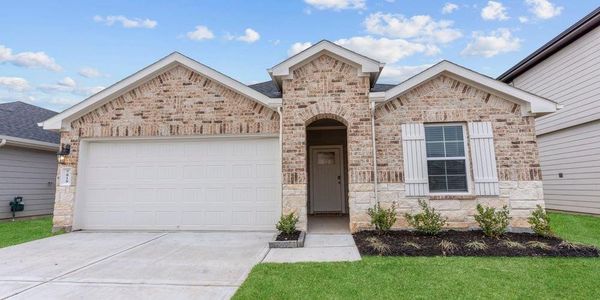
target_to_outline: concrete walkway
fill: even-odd
[[[287,249],[283,248],[277,249],[271,249],[263,261],[264,262],[283,263],[306,262],[328,262],[351,261],[356,261],[361,259],[360,255],[352,237],[349,233],[343,234],[318,234],[308,233],[306,237],[304,248],[295,248]]]
[[[0,299],[196,299],[229,299],[245,279],[252,267],[263,259],[268,250],[267,243],[273,238],[273,233],[240,232],[213,232],[140,233],[130,232],[115,233],[107,232],[76,232],[0,249]]]

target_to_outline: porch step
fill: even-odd
[[[278,249],[271,249],[263,261],[264,262],[283,263],[306,262],[325,262],[348,261],[356,261],[361,259],[360,255],[352,237],[350,234],[313,234],[309,233],[306,237],[304,248]]]

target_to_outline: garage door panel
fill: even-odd
[[[280,210],[280,187],[278,167],[278,144],[276,139],[201,139],[190,141],[176,140],[167,142],[145,141],[90,142],[86,148],[86,165],[82,171],[82,199],[78,209],[76,219],[80,228],[90,229],[223,230],[273,230]],[[126,152],[119,160],[109,159],[120,151]]]

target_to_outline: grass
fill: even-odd
[[[551,227],[555,234],[568,241],[594,245],[600,248],[600,217],[595,216],[579,215],[563,213],[551,212],[549,214]]]
[[[333,263],[261,264],[255,266],[248,278],[235,295],[233,299],[368,299],[372,298],[391,299],[405,298],[416,299],[439,298],[441,294],[446,298],[462,298],[521,299],[525,298],[558,299],[566,298],[587,299],[597,298],[600,293],[600,258],[549,258],[459,257],[363,257],[362,261],[355,262]],[[600,246],[600,218],[558,213],[551,213],[551,225],[555,233],[561,237],[575,243],[585,243]]]
[[[42,218],[21,220],[0,222],[0,248],[27,242],[30,241],[48,237],[62,233],[60,232],[52,234],[52,217],[44,217]]]

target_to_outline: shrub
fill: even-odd
[[[544,250],[550,250],[551,248],[548,244],[543,242],[537,241],[530,241],[526,243],[527,246],[531,248],[536,248]]]
[[[521,243],[514,241],[509,240],[505,240],[500,243],[500,244],[506,246],[507,248],[516,249],[525,249],[526,247]]]
[[[409,225],[414,228],[418,232],[429,235],[436,235],[441,231],[442,227],[446,225],[447,219],[442,217],[440,213],[436,213],[434,208],[430,208],[424,200],[419,200],[419,205],[423,211],[419,213],[414,215],[409,213],[405,213],[404,215]]]
[[[491,207],[484,207],[478,203],[477,208],[478,213],[475,217],[475,219],[481,228],[484,234],[491,237],[498,237],[506,232],[508,225],[510,220],[509,211],[505,205],[502,210],[496,211],[496,209]]]
[[[391,206],[387,209],[382,208],[379,202],[377,202],[374,207],[368,209],[368,214],[371,218],[371,224],[375,226],[376,230],[382,232],[389,231],[397,219],[396,212],[396,205],[394,201]]]
[[[402,245],[408,248],[413,248],[418,250],[422,248],[421,247],[418,243],[407,241],[406,243],[405,241]]]
[[[296,232],[296,225],[299,219],[293,212],[291,213],[286,215],[282,215],[279,221],[276,226],[276,229],[285,234],[291,234],[295,232]]]
[[[537,205],[537,208],[533,211],[531,215],[528,219],[528,221],[531,226],[531,228],[536,234],[544,236],[551,236],[552,232],[550,226],[550,222],[548,214],[545,211],[540,205]]]

